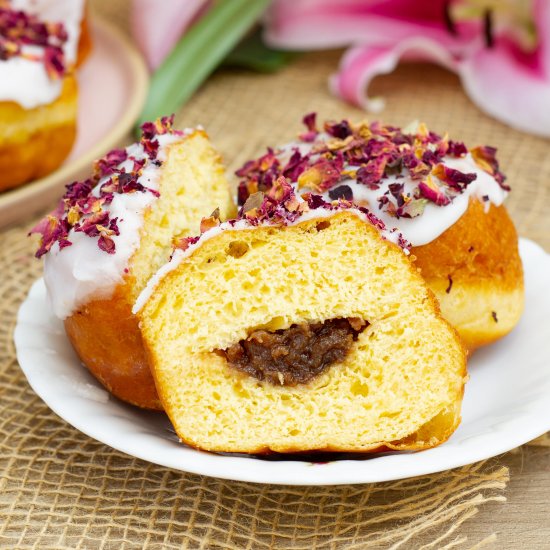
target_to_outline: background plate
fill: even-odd
[[[121,143],[137,119],[144,104],[148,87],[148,72],[143,60],[135,48],[116,27],[102,20],[90,18],[93,45],[91,53],[78,73],[79,90],[77,138],[69,156],[59,169],[45,177],[8,192],[0,193],[0,227],[19,221],[51,205],[61,196],[64,185],[89,172],[93,161]]]
[[[525,313],[516,329],[504,339],[475,353],[469,362],[470,380],[466,386],[461,425],[448,441],[436,448],[416,453],[386,453],[359,460],[342,459],[318,463],[297,459],[276,461],[244,456],[224,456],[195,450],[180,444],[165,414],[144,411],[122,403],[109,395],[80,363],[65,335],[62,323],[53,316],[47,299],[43,280],[36,281],[20,309],[14,337],[19,363],[33,389],[53,411],[82,432],[127,454],[155,463],[184,471],[235,480],[293,485],[327,485],[386,481],[450,469],[494,456],[518,446],[550,430],[550,291],[550,255],[532,241],[520,239],[520,249],[525,271],[526,301]]]

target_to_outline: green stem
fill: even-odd
[[[270,0],[218,0],[210,9],[179,41],[173,50],[153,76],[145,106],[138,122],[138,126],[147,120],[154,120],[160,116],[173,113],[188,99],[241,39],[262,14]]]

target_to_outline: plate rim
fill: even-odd
[[[116,26],[102,17],[92,12],[89,23],[92,28],[92,36],[95,32],[106,34],[120,46],[120,51],[124,52],[125,60],[133,79],[133,92],[128,98],[124,112],[107,134],[81,155],[68,163],[62,165],[53,172],[44,177],[0,194],[0,228],[24,221],[47,206],[47,200],[38,200],[43,195],[50,196],[70,180],[91,165],[94,160],[102,156],[106,151],[120,143],[130,130],[142,111],[147,96],[149,85],[149,71],[143,58],[129,38]],[[34,204],[22,216],[17,207],[34,200]]]
[[[420,460],[416,468],[409,466],[400,472],[390,475],[375,475],[367,468],[361,473],[355,468],[348,468],[349,472],[329,472],[330,466],[336,464],[359,463],[360,461],[343,459],[323,464],[323,468],[314,468],[317,464],[308,460],[286,461],[276,462],[252,459],[247,457],[221,455],[183,447],[173,441],[177,450],[152,459],[141,439],[136,442],[123,442],[114,435],[105,438],[103,431],[81,421],[82,417],[68,419],[64,409],[65,402],[52,402],[44,394],[43,387],[35,387],[36,381],[21,363],[23,330],[26,322],[22,319],[43,282],[41,278],[34,282],[26,298],[19,309],[14,334],[14,341],[19,365],[32,389],[55,414],[83,433],[127,455],[180,471],[230,480],[278,485],[325,486],[371,483],[402,479],[450,470],[504,453],[541,435],[550,430],[550,403],[546,420],[531,409],[516,417],[512,421],[526,416],[530,423],[524,422],[520,433],[514,432],[515,438],[503,437],[498,445],[493,444],[488,455],[484,445],[474,445],[465,456],[459,453],[454,460],[448,460],[438,464],[438,454],[444,454],[439,450],[444,449],[445,443],[435,448],[417,453],[398,453],[366,459],[367,463],[380,457],[394,462],[399,470],[401,458],[413,455],[432,457],[432,460]],[[527,250],[539,257],[544,256],[550,270],[550,254],[532,240],[521,238],[520,249]],[[284,472],[287,464],[300,464],[298,473]],[[249,468],[231,468],[235,461],[239,464],[245,461]],[[172,457],[180,453],[182,458],[181,463],[175,462]],[[97,388],[107,392],[86,372]],[[119,406],[126,408],[130,406],[109,398]],[[137,409],[137,413],[159,414]],[[493,429],[491,435],[499,432]],[[332,475],[330,482],[325,480]],[[188,459],[189,451],[193,456]]]

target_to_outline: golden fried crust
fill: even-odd
[[[523,309],[523,271],[518,249],[518,237],[513,223],[504,206],[492,206],[485,213],[483,203],[472,199],[466,212],[453,226],[429,244],[412,248],[411,253],[415,265],[420,268],[422,275],[440,301],[443,315],[455,326],[470,350],[495,341],[509,332],[518,321]]]
[[[154,382],[144,350],[137,319],[131,312],[132,305],[125,291],[125,285],[119,285],[111,299],[93,300],[81,308],[65,320],[65,329],[70,341],[82,361],[100,382],[117,397],[125,401],[143,408],[162,410]]]
[[[77,59],[76,66],[79,67],[85,62],[91,52],[93,43],[91,36],[88,12],[88,10],[86,7],[86,14],[83,18],[81,22],[80,31],[80,37],[78,46]]]
[[[483,204],[476,200],[472,200],[465,214],[453,225],[435,240],[426,245],[412,248],[411,253],[416,257],[415,261],[425,280],[438,279],[447,279],[449,274],[455,282],[462,281],[477,282],[481,279],[497,282],[500,288],[515,289],[523,277],[522,266],[518,251],[518,237],[513,223],[504,206],[491,206],[486,214]]]
[[[121,399],[143,408],[162,410],[143,345],[137,318],[133,315],[131,309],[138,295],[150,277],[169,256],[173,237],[198,233],[199,220],[219,207],[222,218],[227,218],[233,207],[223,168],[205,133],[199,131],[171,145],[160,172],[158,181],[160,198],[144,211],[139,245],[126,265],[124,280],[116,287],[110,299],[100,299],[99,294],[84,304],[65,321],[66,332],[81,359],[106,388]]]
[[[0,119],[2,123],[0,131],[0,192],[20,185],[51,173],[65,160],[73,145],[76,134],[77,96],[77,84],[73,75],[65,76],[62,92],[59,98],[51,104],[27,110],[14,102],[0,102]]]
[[[464,392],[464,384],[460,393],[460,399],[457,403],[455,412],[446,415],[448,423],[442,422],[440,416],[433,419],[415,433],[402,439],[374,446],[370,448],[351,449],[347,447],[331,446],[303,451],[300,447],[288,446],[274,451],[268,446],[260,446],[252,449],[244,443],[242,449],[232,450],[230,454],[236,453],[262,455],[301,454],[310,454],[331,452],[339,452],[365,454],[371,454],[394,451],[419,451],[438,446],[447,441],[457,428],[461,420],[460,410]],[[210,451],[209,449],[188,438],[183,438],[179,433],[180,441],[197,450]],[[466,359],[467,353],[464,349],[464,357],[462,375],[465,382],[468,380]],[[436,438],[431,434],[434,430],[438,430]],[[424,440],[420,437],[424,435],[428,436]],[[165,403],[165,410],[169,410]]]

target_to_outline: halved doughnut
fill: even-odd
[[[425,449],[444,442],[458,426],[466,371],[466,355],[456,331],[441,317],[435,298],[402,250],[382,237],[378,229],[356,211],[337,211],[325,217],[307,217],[287,226],[260,225],[236,228],[227,223],[206,233],[190,250],[175,255],[140,299],[147,300],[138,314],[145,344],[161,400],[181,440],[195,447],[212,451],[256,453],[322,450],[363,452],[385,449]],[[297,345],[303,358],[281,367],[285,354],[295,353]],[[324,349],[321,365],[315,350]],[[328,322],[331,329],[322,334],[322,326]],[[236,358],[235,345],[245,350]],[[335,326],[344,332],[335,336]]]

